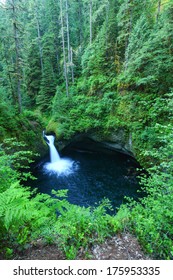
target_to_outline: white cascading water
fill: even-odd
[[[54,141],[55,137],[52,135],[47,136],[46,134],[45,138],[46,137],[48,141],[47,144],[49,145],[50,151],[50,157],[51,163],[58,162],[60,159],[60,157],[57,150],[56,149],[54,145]]]
[[[53,174],[58,176],[63,175],[67,176],[68,175],[74,172],[78,168],[77,164],[73,163],[75,162],[71,160],[66,158],[61,158],[55,146],[54,145],[54,141],[55,137],[52,135],[45,135],[43,131],[43,136],[45,140],[49,147],[50,151],[50,160],[52,161],[45,163],[45,164],[43,168],[45,173],[51,175]]]

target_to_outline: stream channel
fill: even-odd
[[[102,199],[107,198],[110,200],[115,212],[117,207],[118,207],[125,201],[124,196],[132,197],[136,199],[140,196],[137,190],[139,190],[139,183],[136,177],[136,168],[139,166],[135,160],[131,157],[118,152],[98,148],[96,143],[94,148],[85,147],[85,143],[81,143],[78,145],[72,145],[63,149],[59,155],[61,159],[55,162],[51,162],[51,158],[49,154],[43,159],[37,165],[33,170],[33,174],[37,179],[30,183],[34,188],[38,188],[38,192],[50,194],[52,190],[68,189],[68,201],[71,203],[86,207],[91,206],[96,206]]]

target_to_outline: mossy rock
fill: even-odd
[[[54,134],[56,137],[57,139],[59,135],[58,130],[58,123],[53,120],[50,120],[50,121],[46,127],[46,133],[50,134]]]

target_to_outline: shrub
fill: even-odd
[[[159,148],[155,148],[145,151],[145,156],[155,159],[157,163],[148,169],[148,176],[142,177],[140,182],[143,186],[143,191],[145,191],[146,195],[140,202],[130,201],[128,205],[120,208],[120,214],[126,213],[127,218],[124,226],[129,227],[137,236],[147,253],[152,254],[155,258],[162,259],[173,259],[173,203],[172,205],[173,198],[173,165],[172,161],[173,147],[172,140],[173,134],[171,125],[164,125],[156,124],[156,129],[160,131],[160,138],[158,135],[158,138],[162,144]]]
[[[103,242],[105,238],[109,236],[114,230],[113,224],[111,218],[111,216],[106,213],[108,207],[110,210],[111,208],[109,201],[105,198],[97,207],[93,208],[87,207],[89,208],[82,207],[75,205],[70,204],[66,204],[66,207],[60,210],[60,215],[58,218],[56,225],[56,229],[59,234],[59,239],[61,246],[65,252],[68,259],[74,259],[80,247],[87,251],[90,246],[96,242]]]

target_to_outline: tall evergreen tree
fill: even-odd
[[[16,106],[19,113],[21,113],[22,109],[22,93],[23,73],[22,69],[23,65],[22,46],[23,34],[23,30],[24,26],[21,20],[21,15],[24,9],[24,5],[23,1],[15,0],[7,0],[4,4],[4,13],[7,20],[6,22],[6,26],[9,33],[6,33],[6,36],[9,36],[10,40],[4,38],[3,45],[4,43],[4,59],[6,66],[6,70],[8,73],[8,79],[9,87],[11,90],[13,101]],[[9,49],[9,45],[11,50],[7,55],[6,49]],[[11,45],[6,44],[12,44]]]
[[[172,40],[170,35],[173,29],[171,13],[172,9],[172,5],[170,1],[169,5],[165,6],[160,14],[158,20],[156,17],[157,9],[157,5],[153,8],[151,5],[153,11],[152,16],[152,20],[144,13],[140,16],[139,20],[137,20],[129,39],[129,44],[128,48],[129,58],[128,69],[121,74],[120,78],[125,87],[138,90],[149,93],[159,93],[161,94],[169,92],[171,85],[171,79],[173,63],[171,52],[172,47]]]
[[[51,64],[49,59],[45,59],[44,63],[44,67],[45,71],[44,70],[43,75],[41,81],[40,90],[38,94],[36,99],[36,103],[39,107],[41,110],[46,112],[51,109],[51,102],[55,94],[56,86],[56,82],[54,77],[52,64]]]

